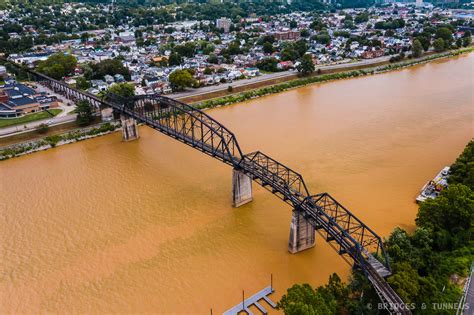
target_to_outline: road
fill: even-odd
[[[474,282],[472,278],[474,273],[474,262],[471,267],[471,271],[469,279],[470,279],[467,289],[465,293],[465,301],[464,308],[462,314],[463,315],[473,315],[474,313]]]
[[[28,132],[37,128],[41,124],[48,124],[49,126],[53,126],[76,120],[76,113],[71,115],[61,116],[59,115],[55,117],[50,118],[36,121],[25,124],[21,124],[7,127],[0,129],[0,138],[1,138],[15,134],[19,134]]]
[[[218,91],[226,90],[229,85],[233,87],[239,87],[275,79],[282,78],[290,76],[294,76],[297,72],[294,70],[280,72],[267,74],[256,77],[249,79],[238,80],[231,83],[226,83],[218,85],[207,86],[197,89],[193,89],[182,92],[172,94],[167,96],[176,99],[180,99],[192,96],[195,96]],[[326,70],[335,70],[349,68],[357,66],[368,66],[379,63],[384,62],[389,60],[391,56],[385,56],[377,58],[361,60],[356,62],[323,66],[320,67],[316,67],[316,69]]]

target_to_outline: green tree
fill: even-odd
[[[90,86],[90,84],[88,80],[83,77],[80,77],[76,79],[76,88],[84,90],[88,89]]]
[[[314,72],[315,68],[311,55],[307,54],[300,59],[300,64],[297,66],[297,70],[303,75],[307,75],[313,72]]]
[[[424,51],[428,51],[431,43],[430,41],[430,37],[426,36],[418,36],[416,39],[420,42],[423,47]]]
[[[278,60],[272,57],[271,58],[267,58],[263,59],[258,62],[257,62],[256,66],[261,70],[269,72],[277,72],[279,71],[277,67],[278,63]]]
[[[294,50],[297,52],[299,58],[303,56],[307,51],[308,50],[308,46],[304,40],[300,40],[296,42],[293,45]]]
[[[62,79],[65,76],[70,74],[74,71],[77,64],[77,60],[74,56],[61,53],[51,55],[47,60],[39,62],[37,69],[38,71],[58,80]]]
[[[298,52],[292,47],[287,47],[285,48],[280,51],[281,60],[285,61],[292,60],[290,61],[295,61],[299,56]]]
[[[83,100],[76,102],[76,114],[77,112],[76,122],[81,126],[87,125],[93,121],[93,113],[91,104],[87,101]]]
[[[441,52],[445,50],[445,42],[442,38],[438,38],[433,42],[433,46],[436,52]]]
[[[172,52],[169,57],[169,58],[168,62],[170,66],[180,66],[183,61],[183,60],[180,54],[176,52]]]
[[[450,171],[449,183],[452,184],[459,183],[463,184],[467,186],[472,190],[474,190],[474,140],[471,140],[466,147],[460,156],[456,159],[455,163],[451,166]]]
[[[469,30],[465,32],[462,39],[463,41],[463,46],[466,47],[470,45],[472,41],[472,37],[470,36],[472,36],[471,31],[469,31]]]
[[[310,33],[308,29],[302,29],[300,33],[301,37],[305,37],[306,38],[310,36]]]
[[[214,54],[210,54],[208,58],[208,62],[214,64],[218,64],[218,57]]]
[[[330,314],[336,314],[337,302],[334,296],[324,288],[320,287],[315,290],[308,284],[300,285],[296,284],[289,288],[286,294],[282,296],[281,300],[277,303],[277,309],[284,311],[285,315],[307,315]]]
[[[394,269],[396,270],[394,275],[388,279],[390,285],[398,294],[402,300],[406,303],[412,303],[415,301],[415,297],[419,295],[420,287],[418,280],[419,276],[417,270],[412,267],[408,262],[404,262],[396,265]]]
[[[85,43],[86,42],[87,42],[90,36],[89,33],[85,32],[81,34],[81,42]]]
[[[187,87],[192,87],[195,82],[195,81],[193,77],[189,71],[185,70],[176,70],[170,74],[169,77],[169,81],[173,90],[174,91],[178,91],[182,90]]]
[[[98,79],[102,79],[106,75],[111,75],[113,76],[117,74],[123,75],[126,80],[130,80],[130,73],[128,69],[123,65],[122,60],[116,58],[114,59],[109,59],[103,60],[98,63],[94,64],[89,64],[89,66],[92,70],[92,74],[93,78]],[[87,79],[86,73],[84,73],[84,74]]]
[[[417,225],[431,230],[434,234],[434,246],[439,250],[450,250],[461,247],[472,238],[473,233],[474,211],[474,194],[470,188],[461,184],[451,184],[448,188],[443,190],[439,196],[435,199],[428,199],[420,205],[419,211],[416,220]]]
[[[318,42],[324,45],[325,45],[329,44],[331,39],[329,35],[326,33],[322,33],[324,34],[317,35],[316,39],[317,41]]]
[[[127,98],[133,97],[135,94],[135,86],[131,84],[127,83],[116,83],[112,85],[111,85],[107,91],[108,92]]]
[[[445,49],[449,48],[453,40],[452,31],[447,27],[441,27],[436,31],[435,36],[436,39],[442,38],[444,40],[445,44]]]
[[[273,53],[273,45],[269,42],[264,42],[263,47],[263,52],[267,54],[269,54]]]
[[[413,42],[413,48],[412,46],[413,56],[417,58],[420,57],[421,57],[423,51],[423,47],[421,43],[418,39],[415,39]]]

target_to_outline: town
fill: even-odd
[[[118,26],[106,25],[103,20],[101,27],[93,23],[96,16],[106,15],[114,9],[113,5],[99,4],[92,6],[79,3],[70,3],[42,8],[44,15],[48,11],[81,17],[80,25],[73,19],[67,27],[62,24],[62,28],[71,32],[56,32],[33,25],[17,24],[28,16],[28,11],[0,10],[5,41],[2,49],[9,61],[37,69],[49,76],[96,95],[106,91],[113,84],[127,82],[134,86],[136,94],[168,94],[189,88],[196,89],[207,86],[225,85],[231,90],[233,83],[242,80],[259,80],[296,71],[314,72],[314,66],[335,65],[353,65],[356,61],[384,58],[392,61],[421,56],[424,52],[439,51],[470,45],[473,26],[472,14],[434,7],[429,3],[396,3],[365,9],[347,9],[321,13],[295,12],[270,16],[258,16],[254,14],[237,20],[223,17],[212,20],[189,20],[158,24],[158,19],[152,17],[145,26],[132,19],[124,19]],[[56,54],[64,54],[75,57],[66,65],[57,60],[47,61]],[[26,51],[15,51],[27,41]],[[304,57],[311,60],[312,65],[302,62]],[[51,29],[61,30],[60,26],[51,24]],[[150,16],[155,11],[150,7]]]

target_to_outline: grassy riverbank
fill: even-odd
[[[230,95],[198,102],[192,105],[200,109],[214,108],[215,107],[228,105],[268,95],[278,93],[311,84],[356,77],[371,75],[404,68],[442,58],[451,57],[474,51],[474,47],[467,48],[435,54],[428,55],[418,59],[408,59],[405,61],[397,63],[384,65],[363,69],[324,74],[309,77],[305,77],[282,83]]]

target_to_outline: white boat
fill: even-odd
[[[433,180],[431,180],[424,185],[419,196],[416,199],[417,202],[422,202],[429,198],[432,199],[436,198],[440,194],[442,190],[448,186],[448,180],[450,167],[446,166],[439,172]]]

